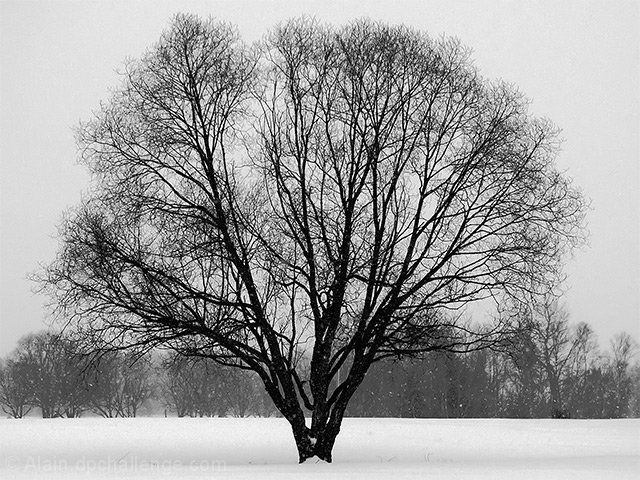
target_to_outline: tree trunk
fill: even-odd
[[[41,408],[42,418],[53,418],[54,416],[54,408],[46,405],[41,405],[40,408]]]
[[[364,373],[351,371],[346,382],[346,386],[330,408],[325,399],[316,402],[316,408],[313,413],[311,428],[307,427],[302,416],[302,421],[290,421],[299,455],[299,462],[302,463],[315,456],[319,459],[328,463],[332,463],[332,452],[336,438],[340,431],[342,421],[349,401],[364,377]]]
[[[329,356],[320,354],[316,350],[312,361],[310,378],[311,402],[300,385],[296,388],[296,383],[287,368],[277,371],[281,386],[277,385],[267,375],[261,375],[266,391],[273,401],[275,406],[287,420],[291,426],[299,457],[300,464],[314,457],[328,463],[332,462],[332,451],[349,401],[362,381],[371,361],[365,362],[361,355],[354,361],[345,379],[334,391],[330,392],[332,377],[328,372]],[[304,407],[312,411],[311,426],[307,426]]]
[[[558,379],[555,376],[551,375],[549,377],[551,408],[551,412],[552,418],[567,418],[567,413],[564,409],[562,404],[560,384]]]
[[[298,451],[299,459],[299,463],[303,463],[307,460],[316,457],[320,460],[330,463],[332,462],[332,452],[340,427],[338,421],[331,421],[322,428],[313,430],[305,426],[301,428],[297,425],[292,424],[292,428],[294,437]]]

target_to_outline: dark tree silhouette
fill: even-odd
[[[508,350],[509,363],[505,370],[504,384],[506,382],[508,405],[506,412],[507,416],[524,418],[537,417],[546,414],[544,402],[545,378],[540,366],[537,349],[530,330],[519,331],[511,341],[511,346]]]
[[[29,367],[23,362],[9,357],[6,361],[0,361],[0,408],[13,418],[21,418],[28,414],[32,408],[33,396],[28,380]]]
[[[553,165],[558,139],[553,124],[527,115],[527,100],[508,84],[483,80],[471,63],[468,51],[453,39],[434,40],[411,29],[361,21],[337,29],[308,20],[294,20],[277,27],[262,44],[248,48],[229,25],[179,14],[157,44],[140,58],[127,64],[122,86],[78,132],[83,160],[94,176],[93,188],[85,201],[68,215],[61,228],[61,250],[42,278],[61,314],[112,348],[163,345],[182,354],[212,358],[223,364],[255,371],[278,410],[291,424],[301,462],[314,455],[328,462],[348,403],[374,361],[435,350],[462,351],[498,342],[508,324],[476,332],[456,312],[471,301],[540,288],[559,273],[562,255],[581,241],[583,198]],[[299,367],[305,355],[311,360],[308,370]]]
[[[40,408],[43,418],[64,417],[79,417],[85,409],[86,401],[86,392],[83,386],[82,373],[87,363],[85,358],[80,354],[78,346],[74,340],[59,332],[43,331],[38,333],[27,335],[21,339],[13,355],[12,361],[18,370],[20,377],[20,382],[30,393],[30,405]]]

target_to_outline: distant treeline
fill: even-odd
[[[632,363],[636,343],[628,334],[616,335],[608,352],[601,353],[591,330],[585,323],[571,330],[564,322],[560,328],[548,326],[520,333],[504,348],[496,350],[481,350],[465,354],[431,353],[420,358],[388,360],[375,364],[349,405],[347,414],[351,416],[426,417],[534,417],[611,418],[640,416],[640,363]],[[255,375],[249,371],[223,366],[209,359],[193,359],[166,352],[136,353],[112,351],[96,355],[81,354],[77,343],[69,336],[48,331],[23,337],[14,351],[0,362],[0,406],[7,416],[19,418],[29,414],[47,417],[77,417],[87,413],[107,417],[134,417],[138,415],[217,416],[274,416],[278,413]]]

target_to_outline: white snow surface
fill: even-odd
[[[422,419],[345,419],[334,449],[332,464],[308,462],[298,466],[297,455],[290,428],[285,420],[277,418],[215,418],[49,419],[28,418],[19,420],[0,419],[0,479],[202,479],[388,479],[613,479],[618,480],[640,478],[640,419],[607,420]]]

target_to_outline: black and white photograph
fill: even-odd
[[[423,0],[0,0],[0,479],[242,479],[627,480],[640,476],[640,0]]]

